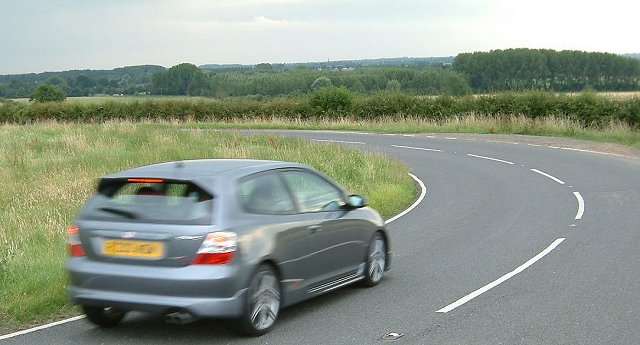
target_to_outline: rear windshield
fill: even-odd
[[[79,216],[84,219],[129,222],[204,225],[212,223],[213,203],[211,195],[194,184],[180,181],[176,182],[164,181],[151,183],[147,182],[131,182],[124,180],[110,183],[101,187],[99,192],[89,199],[81,211]]]

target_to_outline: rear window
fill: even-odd
[[[204,225],[212,223],[213,203],[213,196],[193,183],[182,181],[167,181],[158,179],[151,182],[133,182],[126,180],[102,183],[99,192],[89,199],[81,211],[79,216],[84,219],[129,222]]]

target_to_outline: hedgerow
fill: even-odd
[[[323,88],[308,95],[289,97],[258,99],[249,97],[241,97],[221,99],[192,98],[168,99],[155,98],[124,101],[88,102],[71,101],[46,103],[21,103],[9,100],[0,100],[0,123],[28,123],[49,120],[92,123],[114,120],[167,120],[226,121],[236,119],[261,119],[273,117],[300,119],[324,119],[328,118],[377,119],[409,116],[419,118],[440,120],[467,115],[498,117],[516,115],[531,118],[551,117],[572,119],[587,127],[600,127],[615,121],[627,123],[633,128],[640,128],[640,97],[618,99],[587,92],[576,95],[558,94],[547,92],[510,92],[473,96],[414,96],[396,91],[385,91],[370,95],[355,94],[343,88]]]

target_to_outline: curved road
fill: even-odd
[[[348,287],[286,309],[272,332],[260,338],[242,338],[230,330],[228,321],[203,321],[181,326],[168,325],[143,314],[131,315],[118,328],[107,330],[94,328],[83,319],[1,340],[0,344],[283,344],[376,344],[383,343],[412,344],[638,344],[640,334],[640,159],[570,146],[547,144],[514,135],[500,142],[491,136],[466,136],[458,137],[417,135],[413,136],[336,132],[271,132],[304,137],[319,143],[336,143],[380,152],[406,162],[414,175],[426,185],[426,198],[412,211],[390,224],[394,254],[393,266],[380,286],[370,289]],[[388,333],[396,333],[399,337],[383,339]]]

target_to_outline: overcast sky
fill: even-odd
[[[533,0],[192,0],[20,0],[0,0],[0,75],[76,69],[111,69],[130,65],[153,64],[169,67],[186,61],[198,65],[210,63],[238,63],[245,64],[401,57],[455,56],[459,53],[511,48],[537,48],[564,49],[618,53],[640,53],[640,0]]]

